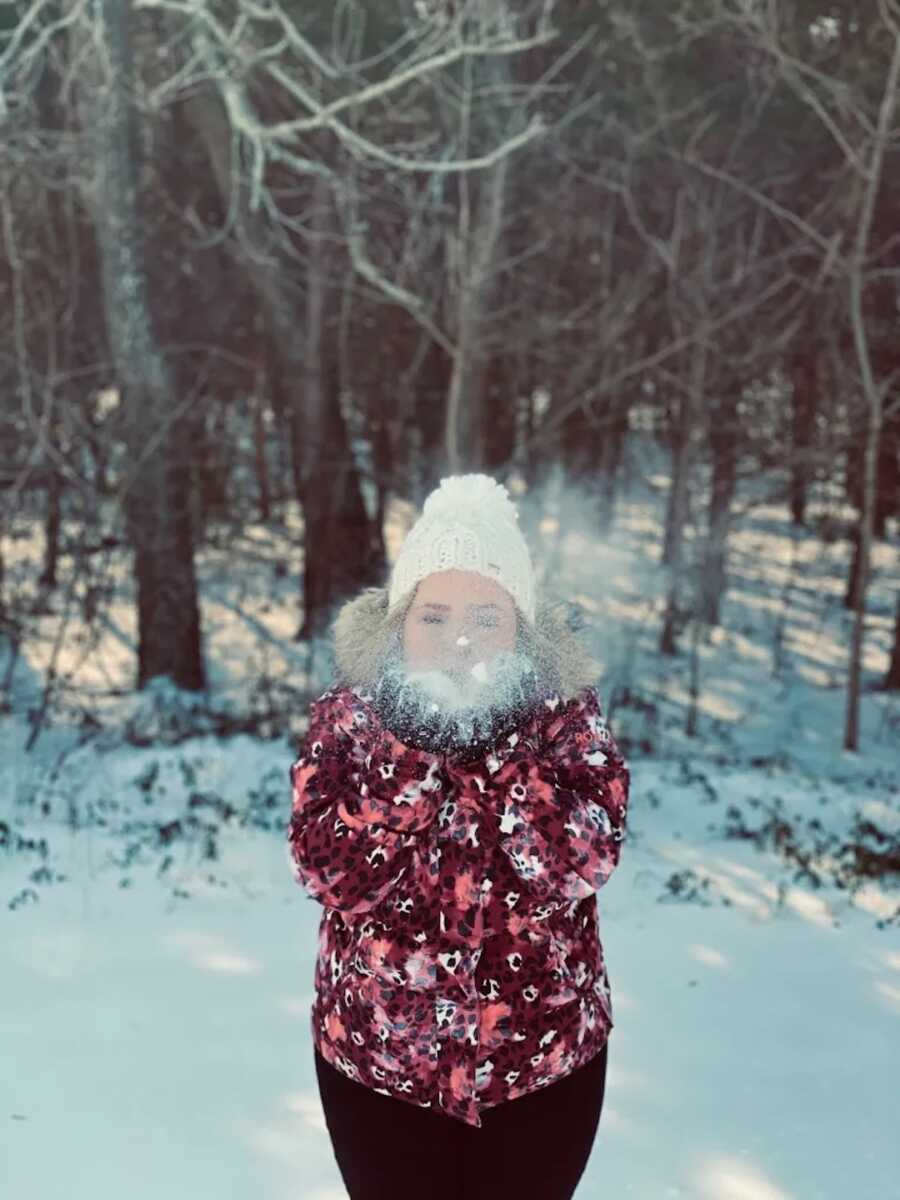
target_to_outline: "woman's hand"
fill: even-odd
[[[492,772],[489,758],[472,765],[449,759],[444,768],[467,805],[488,816],[501,846],[522,882],[543,899],[582,899],[606,883],[618,862],[625,831],[631,772],[605,723],[597,693],[591,687],[559,708],[542,727],[536,743],[518,741],[512,754]]]
[[[297,759],[290,767],[292,803],[287,835],[295,879],[321,904],[349,913],[366,912],[378,904],[410,869],[417,869],[415,854],[420,838],[435,820],[445,787],[438,757],[406,746],[377,724],[363,702],[351,691],[333,689],[312,703],[310,725]]]

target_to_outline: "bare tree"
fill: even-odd
[[[323,628],[333,603],[353,586],[374,581],[383,560],[380,531],[368,522],[334,383],[340,373],[322,357],[343,274],[337,248],[340,236],[358,277],[400,306],[458,363],[478,360],[472,347],[479,314],[464,307],[469,348],[461,358],[450,331],[444,333],[433,298],[401,278],[419,280],[416,262],[405,255],[400,265],[384,261],[383,249],[369,233],[369,188],[392,180],[491,173],[502,180],[508,159],[543,131],[539,117],[477,154],[465,147],[439,158],[386,146],[400,97],[413,101],[445,71],[481,60],[500,63],[556,36],[545,20],[531,36],[518,36],[512,21],[452,22],[414,40],[413,51],[375,82],[365,82],[370,70],[359,55],[361,22],[351,7],[347,43],[325,52],[313,47],[287,4],[265,7],[239,0],[227,24],[209,11],[174,0],[138,0],[138,7],[164,13],[173,43],[184,27],[191,50],[172,77],[148,97],[148,104],[168,105],[183,97],[186,114],[206,145],[228,219],[236,267],[247,274],[261,303],[275,355],[268,382],[274,390],[276,408],[288,417],[296,490],[306,516],[303,637]],[[279,176],[306,191],[314,212],[331,206],[340,223],[329,235],[332,252],[326,256],[311,247],[318,235],[279,207],[273,182]],[[315,325],[303,335],[303,306],[283,267],[287,261],[328,273],[328,280],[308,278],[305,314]],[[337,528],[342,532],[343,561],[357,573],[351,579],[334,564],[326,570]],[[240,72],[234,66],[238,53],[248,58]],[[328,497],[328,521],[318,511]],[[477,380],[463,390],[477,395]],[[328,465],[331,481],[316,469]],[[278,112],[267,98],[279,96]]]
[[[866,103],[861,89],[824,71],[792,52],[785,44],[771,11],[758,6],[732,18],[749,43],[765,52],[790,90],[814,113],[842,156],[847,182],[842,198],[851,244],[843,260],[833,254],[846,287],[847,317],[852,333],[858,371],[858,383],[865,405],[865,440],[857,552],[852,603],[855,615],[849,655],[844,748],[858,750],[861,661],[875,501],[875,482],[885,395],[895,379],[878,379],[873,368],[871,343],[864,298],[871,275],[869,263],[871,230],[878,196],[883,184],[885,156],[900,135],[894,125],[900,77],[900,7],[895,0],[877,0],[879,18],[866,40],[866,48],[874,47],[874,62],[865,56],[857,66],[869,86],[874,65],[880,93],[874,114]]]
[[[184,412],[154,335],[146,278],[138,205],[137,138],[132,91],[135,78],[131,0],[94,0],[93,21],[84,27],[87,49],[108,66],[102,86],[84,90],[86,126],[95,132],[95,174],[92,204],[103,273],[106,322],[121,399],[121,430],[128,453],[128,467],[119,490],[135,558],[138,616],[138,688],[157,675],[166,675],[182,687],[197,690],[205,686],[190,510],[190,483],[182,427]]]
[[[855,596],[855,617],[851,642],[844,747],[851,750],[858,750],[860,675],[875,498],[875,477],[879,440],[882,427],[884,398],[888,384],[874,376],[863,306],[869,238],[876,198],[881,183],[885,155],[891,142],[898,138],[893,126],[900,80],[900,10],[891,18],[885,1],[883,17],[893,37],[893,50],[882,95],[877,124],[866,153],[863,187],[857,222],[855,242],[849,266],[850,311],[854,340],[868,413],[864,462],[864,476],[859,544],[860,565]]]

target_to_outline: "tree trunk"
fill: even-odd
[[[802,348],[793,364],[792,377],[791,412],[792,455],[790,467],[791,477],[790,505],[793,524],[800,526],[804,525],[811,473],[811,456],[815,441],[815,416],[817,404],[817,377],[815,343],[807,340],[809,332],[807,328],[807,336],[797,340]]]
[[[229,469],[224,459],[230,444],[226,405],[228,401],[221,397],[211,398],[205,395],[192,414],[191,427],[192,433],[191,454],[195,483],[195,539],[198,545],[203,545],[212,532],[215,544],[220,544],[223,537],[227,543],[230,531],[227,527],[235,511],[230,501]],[[220,529],[210,530],[217,523]]]
[[[326,320],[329,304],[327,269],[329,239],[336,234],[330,186],[318,178],[314,191],[312,227],[308,266],[303,409],[296,414],[305,450],[303,461],[304,569],[303,587],[304,621],[298,637],[311,640],[323,636],[334,614],[333,608],[361,585],[376,584],[385,564],[382,532],[369,522],[339,400],[340,368],[333,338],[327,337]]]
[[[490,473],[501,472],[507,469],[514,457],[516,432],[516,398],[513,360],[505,354],[494,351],[485,369],[482,416],[481,442],[483,453],[483,468]]]
[[[687,519],[689,506],[687,464],[689,436],[688,422],[690,418],[690,405],[686,396],[682,394],[677,397],[673,403],[667,406],[669,417],[666,437],[671,457],[671,480],[668,492],[663,535],[663,542],[660,559],[662,565],[670,567],[678,554],[684,525]]]
[[[681,395],[677,403],[675,420],[671,434],[671,480],[668,495],[661,563],[668,568],[669,582],[665,609],[658,648],[661,654],[672,655],[677,653],[676,639],[681,626],[680,602],[684,531],[689,515],[689,495],[688,491],[690,460],[689,450],[690,438],[689,426],[691,405],[687,396]]]
[[[44,566],[38,582],[47,589],[55,589],[57,585],[57,568],[60,548],[62,481],[60,473],[49,457],[46,461],[47,477],[47,507],[45,527]]]
[[[680,397],[673,443],[672,481],[666,518],[666,534],[662,561],[668,568],[669,584],[658,646],[660,653],[671,656],[677,653],[676,640],[684,618],[682,598],[685,571],[684,534],[689,516],[689,489],[697,430],[706,383],[707,351],[705,339],[696,340],[691,351],[690,374],[687,387]]]
[[[272,511],[271,494],[266,447],[266,381],[265,372],[260,368],[257,372],[252,403],[253,409],[254,453],[260,521],[264,524],[270,520]]]
[[[873,533],[876,538],[883,540],[887,537],[887,520],[893,516],[900,517],[900,399],[895,395],[890,398],[895,410],[889,413],[886,409],[880,433],[877,478],[877,490],[873,520]]]
[[[335,240],[331,192],[326,180],[318,176],[311,201],[317,215],[311,239],[306,305],[307,329],[299,327],[295,305],[282,280],[279,261],[260,212],[251,212],[243,187],[235,224],[239,239],[232,246],[236,269],[248,277],[262,308],[270,350],[268,376],[273,409],[287,427],[291,448],[291,472],[304,519],[303,622],[296,635],[299,640],[323,635],[331,618],[333,606],[350,592],[376,581],[383,568],[383,547],[380,529],[376,530],[368,518],[339,403],[340,376],[336,351],[325,348],[329,264],[334,253],[322,239],[329,234]],[[185,105],[188,118],[207,148],[223,207],[229,208],[234,171],[241,168],[231,162],[231,131],[225,110],[217,98],[197,92]],[[213,52],[200,41],[199,45],[207,57]]]
[[[728,535],[731,517],[731,506],[736,486],[736,441],[738,428],[737,391],[727,388],[710,423],[709,439],[713,457],[706,546],[704,554],[704,566],[699,582],[700,590],[698,616],[709,628],[720,624],[720,603],[726,587],[726,567]]]
[[[487,366],[483,330],[497,292],[505,213],[508,203],[510,155],[503,155],[498,162],[478,174],[474,229],[469,224],[469,175],[463,174],[458,181],[462,197],[458,234],[452,245],[456,261],[452,265],[457,283],[454,318],[451,327],[456,331],[456,351],[446,409],[445,454],[448,473],[483,469],[486,455],[482,441],[485,380]],[[495,87],[509,86],[509,66],[504,56],[498,56],[489,64],[490,80]],[[465,73],[464,119],[467,133],[471,90],[471,60],[466,60]],[[468,149],[468,136],[463,138],[463,151]]]
[[[900,76],[900,31],[895,31],[893,54],[883,95],[860,211],[850,273],[850,315],[868,415],[864,459],[858,576],[853,588],[855,613],[850,652],[844,749],[858,750],[859,702],[862,667],[862,651],[876,487],[877,452],[882,420],[883,398],[882,387],[874,376],[864,313],[865,265],[877,191],[882,180],[884,158],[890,138]]]
[[[610,533],[614,521],[618,479],[628,432],[628,402],[627,396],[610,398],[610,410],[605,420],[604,435],[601,439],[598,473],[597,529],[605,533]]]
[[[843,602],[845,609],[852,611],[857,607],[861,578],[862,550],[862,517],[860,514],[854,526],[851,540],[852,550]]]
[[[131,0],[96,0],[97,32],[110,66],[110,83],[89,101],[95,104],[98,182],[95,219],[102,271],[106,328],[120,392],[122,420],[128,464],[120,484],[128,535],[133,548],[138,610],[138,687],[163,674],[182,687],[197,691],[205,686],[190,510],[189,438],[177,413],[177,403],[166,363],[154,338],[140,231],[136,125],[131,96],[134,80],[131,35]]]
[[[445,472],[445,455],[446,409],[454,368],[452,360],[439,345],[432,343],[429,347],[416,388],[412,423],[417,433],[417,443],[414,447],[409,476],[413,485],[410,500],[420,506]]]
[[[894,636],[892,652],[889,668],[884,680],[884,688],[893,691],[900,690],[900,592],[898,592],[895,615]]]

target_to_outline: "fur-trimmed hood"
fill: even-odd
[[[387,653],[399,634],[411,596],[390,609],[387,587],[368,587],[341,607],[333,624],[333,635],[337,682],[342,685],[367,689],[374,686]],[[582,624],[582,611],[577,605],[557,597],[538,597],[533,627],[520,615],[527,650],[532,655],[540,677],[566,700],[571,699],[587,686],[596,684],[600,668],[577,633]]]

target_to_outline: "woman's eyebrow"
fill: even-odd
[[[481,604],[467,604],[468,609],[492,609],[500,611],[500,606],[492,602]],[[423,602],[420,607],[436,609],[443,611],[449,611],[452,606],[433,602]]]

